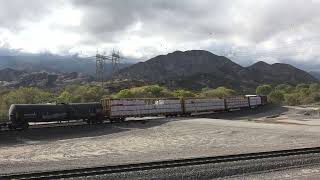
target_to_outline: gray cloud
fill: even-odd
[[[143,23],[143,29],[139,35],[144,36],[152,36],[159,35],[169,37],[189,36],[190,38],[202,36],[208,36],[208,34],[215,30],[219,33],[225,32],[224,25],[220,23],[223,18],[222,12],[225,6],[227,6],[230,1],[226,0],[223,4],[219,1],[203,1],[203,2],[187,0],[183,1],[162,0],[158,1],[154,0],[146,1],[138,0],[108,1],[94,0],[96,1],[75,0],[73,4],[84,12],[84,18],[82,22],[82,27],[85,32],[91,32],[93,36],[103,40],[110,40],[116,35],[120,36],[125,30],[138,22]],[[208,10],[215,12],[215,16],[209,16]],[[212,24],[213,21],[215,25]]]
[[[147,1],[137,0],[121,0],[123,1],[101,0],[88,1],[82,0],[76,0],[72,3],[84,11],[85,17],[82,22],[82,26],[86,32],[92,32],[93,35],[105,39],[111,39],[107,35],[118,35],[132,25],[139,21],[144,24],[142,33],[151,35],[156,34],[165,35],[171,38],[183,36],[183,39],[197,37],[208,38],[208,34],[212,33],[219,38],[224,38],[232,36],[239,36],[243,39],[257,43],[263,41],[280,32],[300,27],[313,21],[320,13],[318,10],[319,4],[312,3],[312,1],[286,0],[278,1],[235,1],[227,0],[223,1],[211,0],[195,1],[187,0],[183,1],[161,0],[151,0]]]
[[[283,61],[284,62],[320,64],[319,49],[320,37],[318,33],[320,29],[320,0],[263,0],[259,1],[251,0],[157,0],[89,0],[72,0],[68,1],[74,9],[81,11],[82,18],[79,26],[73,27],[55,26],[62,31],[78,34],[81,38],[76,46],[97,48],[102,47],[118,47],[129,56],[135,57],[135,53],[142,54],[142,60],[161,53],[165,53],[177,49],[183,50],[192,49],[205,49],[217,54],[224,55],[245,65],[258,60],[265,60],[271,62]],[[53,1],[32,0],[27,2],[16,0],[10,1],[0,0],[0,27],[10,29],[19,27],[23,30],[22,22],[35,22],[40,21],[42,17],[47,15],[65,5],[66,1]],[[60,52],[71,51],[74,47],[69,45],[59,46],[63,47]],[[136,42],[129,41],[132,37],[139,38]],[[169,46],[161,49],[160,46]]]
[[[15,30],[24,27],[21,27],[23,22],[27,22],[40,20],[44,15],[49,13],[53,10],[55,9],[55,5],[60,2],[60,0],[54,1],[56,0],[30,0],[26,1],[22,0],[0,0],[0,28],[7,28],[13,30]]]

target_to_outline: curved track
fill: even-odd
[[[158,169],[167,168],[173,168],[177,167],[198,165],[209,164],[215,164],[229,162],[233,162],[251,160],[282,157],[287,157],[296,155],[300,155],[320,153],[320,147],[314,147],[312,148],[294,149],[277,151],[263,152],[244,154],[229,155],[225,156],[206,157],[186,159],[172,160],[153,162],[142,163],[136,164],[130,164],[111,166],[105,166],[88,168],[84,168],[68,170],[64,170],[43,172],[37,172],[18,174],[14,174],[0,175],[0,179],[51,179],[68,178],[90,176],[101,175],[115,173],[119,173],[137,171]]]

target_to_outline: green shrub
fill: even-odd
[[[0,124],[2,122],[6,122],[8,119],[8,110],[6,109],[1,109],[0,112]]]
[[[301,102],[300,94],[298,93],[293,93],[289,94],[285,94],[284,96],[285,102],[287,105],[299,105],[303,102]]]
[[[126,89],[122,90],[115,95],[116,98],[134,98],[134,94],[129,90],[131,89]]]
[[[8,118],[8,111],[7,106],[4,101],[3,96],[0,95],[0,123],[7,120]]]
[[[313,102],[320,102],[320,92],[316,93],[312,93],[311,95]]]
[[[268,96],[269,101],[272,103],[277,104],[281,104],[284,100],[284,96],[283,92],[278,90],[275,90],[271,92]]]
[[[225,87],[219,87],[215,89],[207,89],[207,88],[202,91],[200,95],[200,96],[205,97],[222,98],[226,98],[231,97],[236,95],[236,91],[233,90]]]
[[[193,92],[181,89],[179,89],[172,92],[173,97],[181,98],[184,97],[194,97],[196,96]]]
[[[301,83],[302,84],[298,84],[296,87],[296,89],[307,88],[311,87],[310,86],[309,84]]]
[[[295,88],[290,85],[286,84],[279,84],[281,85],[277,85],[274,89],[277,91],[281,91],[285,93],[289,93],[293,91]]]
[[[3,99],[7,106],[11,105],[12,104],[29,104],[42,103],[46,103],[54,101],[54,95],[50,93],[40,89],[30,87],[32,88],[20,88],[16,90],[12,91],[11,90],[8,94],[4,95]]]
[[[127,89],[122,90],[114,96],[117,98],[151,98],[168,97],[172,97],[171,93],[165,88],[158,85],[149,85],[151,86],[146,86],[138,87]]]
[[[311,93],[310,89],[308,88],[300,88],[296,90],[298,91],[296,92],[301,93],[299,94],[303,97],[306,97],[310,95]]]
[[[72,98],[71,94],[67,91],[66,90],[64,91],[56,98],[58,103],[70,103],[72,102]]]
[[[272,86],[267,84],[263,85],[261,85],[256,88],[256,94],[259,95],[269,95],[267,94],[271,93],[272,89]]]
[[[76,85],[72,85],[67,87],[66,87],[64,91],[68,92],[71,96],[70,102],[96,102],[100,101],[102,97],[109,95],[109,92],[105,90],[100,86],[92,86],[86,85],[82,86]],[[64,95],[66,96],[67,94],[65,93]],[[60,99],[62,98],[61,96]],[[57,100],[59,101],[58,98]]]
[[[310,84],[309,89],[311,92],[320,92],[320,84],[318,83],[312,83],[314,84]]]

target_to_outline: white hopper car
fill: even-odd
[[[223,111],[227,111],[235,109],[252,108],[264,105],[268,102],[266,96],[249,95],[245,97],[237,97],[224,99],[210,98],[150,98],[128,99],[110,99],[108,98],[101,101],[104,112],[106,118],[112,121],[124,120],[127,117],[136,117],[157,116],[161,115],[170,116],[182,116],[189,115],[193,113]]]

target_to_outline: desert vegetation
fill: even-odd
[[[281,84],[273,87],[270,85],[264,85],[258,86],[256,90],[256,94],[263,95],[267,95],[270,102],[275,104],[290,105],[299,105],[306,104],[319,103],[320,101],[320,84],[318,83],[314,83],[312,84],[298,84],[297,86],[293,86],[286,84]]]

